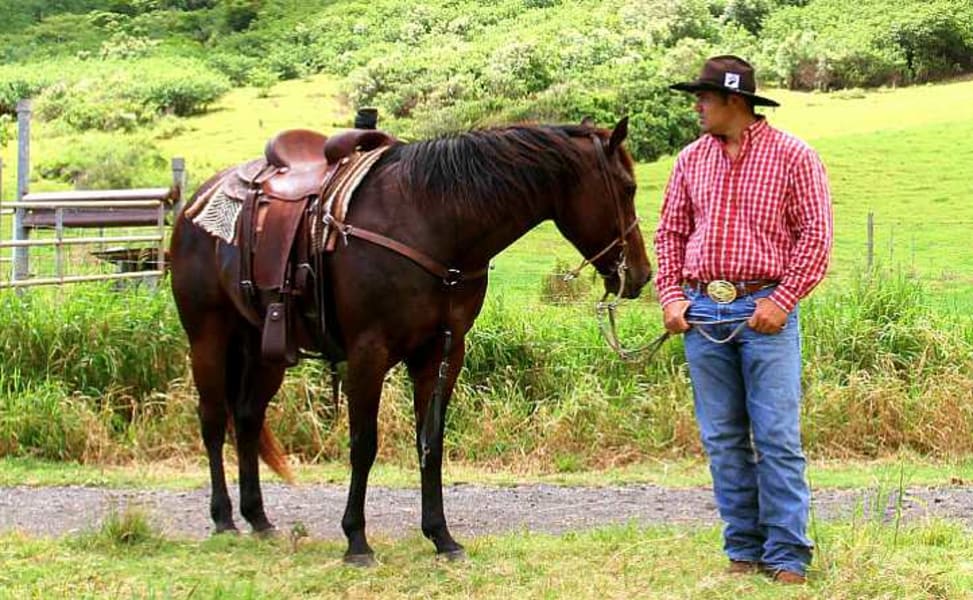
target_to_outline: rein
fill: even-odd
[[[564,282],[576,279],[584,268],[598,260],[616,246],[621,246],[618,259],[607,275],[598,270],[599,275],[605,280],[617,273],[619,279],[618,292],[606,292],[595,308],[600,331],[611,349],[624,361],[633,361],[641,352],[650,351],[650,357],[661,347],[668,337],[668,332],[642,348],[630,349],[624,347],[617,334],[615,313],[621,301],[621,295],[625,287],[628,268],[627,263],[627,237],[640,222],[637,217],[626,228],[621,205],[621,199],[615,187],[615,183],[609,176],[609,166],[602,140],[592,133],[591,138],[595,148],[603,181],[606,188],[614,203],[618,224],[619,236],[592,257],[583,259],[579,266],[563,276]],[[614,294],[614,299],[608,300]]]

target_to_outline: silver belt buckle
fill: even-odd
[[[734,284],[726,280],[712,280],[706,286],[706,292],[709,297],[719,304],[727,304],[733,301],[737,298],[737,290]]]

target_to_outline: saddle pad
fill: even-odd
[[[227,185],[233,182],[237,175],[231,171],[205,195],[192,205],[196,212],[191,221],[210,234],[223,240],[230,244],[236,245],[236,226],[243,207],[242,199],[226,194]],[[365,176],[389,146],[384,146],[374,150],[354,154],[346,158],[351,164],[344,165],[327,189],[322,192],[321,196],[327,199],[327,210],[339,220],[344,219],[350,199]],[[312,225],[312,236],[315,251],[320,251],[325,245],[325,240],[329,238],[328,227],[316,220]],[[334,249],[335,232],[331,232],[331,237],[328,249]]]
[[[323,192],[322,197],[326,198],[324,214],[330,214],[337,222],[344,222],[351,199],[357,188],[374,165],[390,146],[382,146],[366,152],[356,153],[343,160],[348,160],[352,163],[341,171],[337,175]],[[312,228],[313,251],[319,251],[323,249],[333,251],[337,242],[338,232],[325,223],[320,233],[317,229],[320,223],[314,222]]]
[[[242,202],[225,194],[222,180],[203,198],[195,204],[201,207],[196,215],[192,218],[192,222],[210,234],[231,244],[235,244],[235,236],[236,224],[243,206]],[[226,177],[235,177],[232,173]]]

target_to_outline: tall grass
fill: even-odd
[[[511,301],[499,295],[490,299],[468,340],[468,353],[447,420],[447,450],[451,459],[482,464],[517,464],[562,471],[627,464],[651,456],[678,457],[700,453],[681,339],[671,340],[653,359],[622,363],[606,348],[588,302],[550,305]],[[187,366],[185,341],[166,291],[137,290],[127,295],[93,287],[1,297],[0,350],[0,454],[97,461],[200,455],[194,391]],[[929,304],[924,282],[879,270],[859,276],[852,284],[817,295],[802,306],[805,368],[804,433],[808,449],[817,456],[872,457],[905,450],[938,457],[952,457],[973,451],[973,331],[967,317]],[[331,402],[329,375],[320,363],[308,361],[291,371],[270,412],[270,423],[288,451],[304,462],[345,457],[347,444],[345,400],[335,407]],[[380,416],[382,458],[412,465],[415,459],[411,386],[402,370],[393,370],[386,382]],[[647,342],[662,330],[656,305],[640,299],[622,307],[620,336],[633,345]]]

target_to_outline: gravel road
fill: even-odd
[[[561,532],[629,522],[641,524],[715,524],[720,521],[709,488],[667,488],[651,485],[636,485],[613,487],[564,487],[545,485],[502,487],[462,484],[444,489],[446,514],[452,530],[458,539],[506,531]],[[64,487],[0,487],[0,532],[21,531],[30,535],[58,536],[95,528],[110,511],[136,505],[148,514],[151,523],[170,537],[197,539],[209,535],[208,489],[180,491],[149,491],[72,486]],[[283,532],[300,522],[311,536],[318,539],[343,539],[339,521],[344,509],[347,488],[336,485],[264,485],[264,498],[268,515]],[[419,490],[371,487],[365,508],[369,531],[373,536],[398,537],[419,532],[420,500]],[[973,530],[973,486],[906,489],[901,507],[906,523],[933,517],[955,520]],[[847,517],[859,511],[877,518],[895,518],[896,504],[894,497],[879,503],[876,490],[816,490],[813,509],[818,518],[825,520]],[[231,491],[235,508],[239,505],[236,493]],[[246,524],[238,517],[237,524],[242,527]]]

